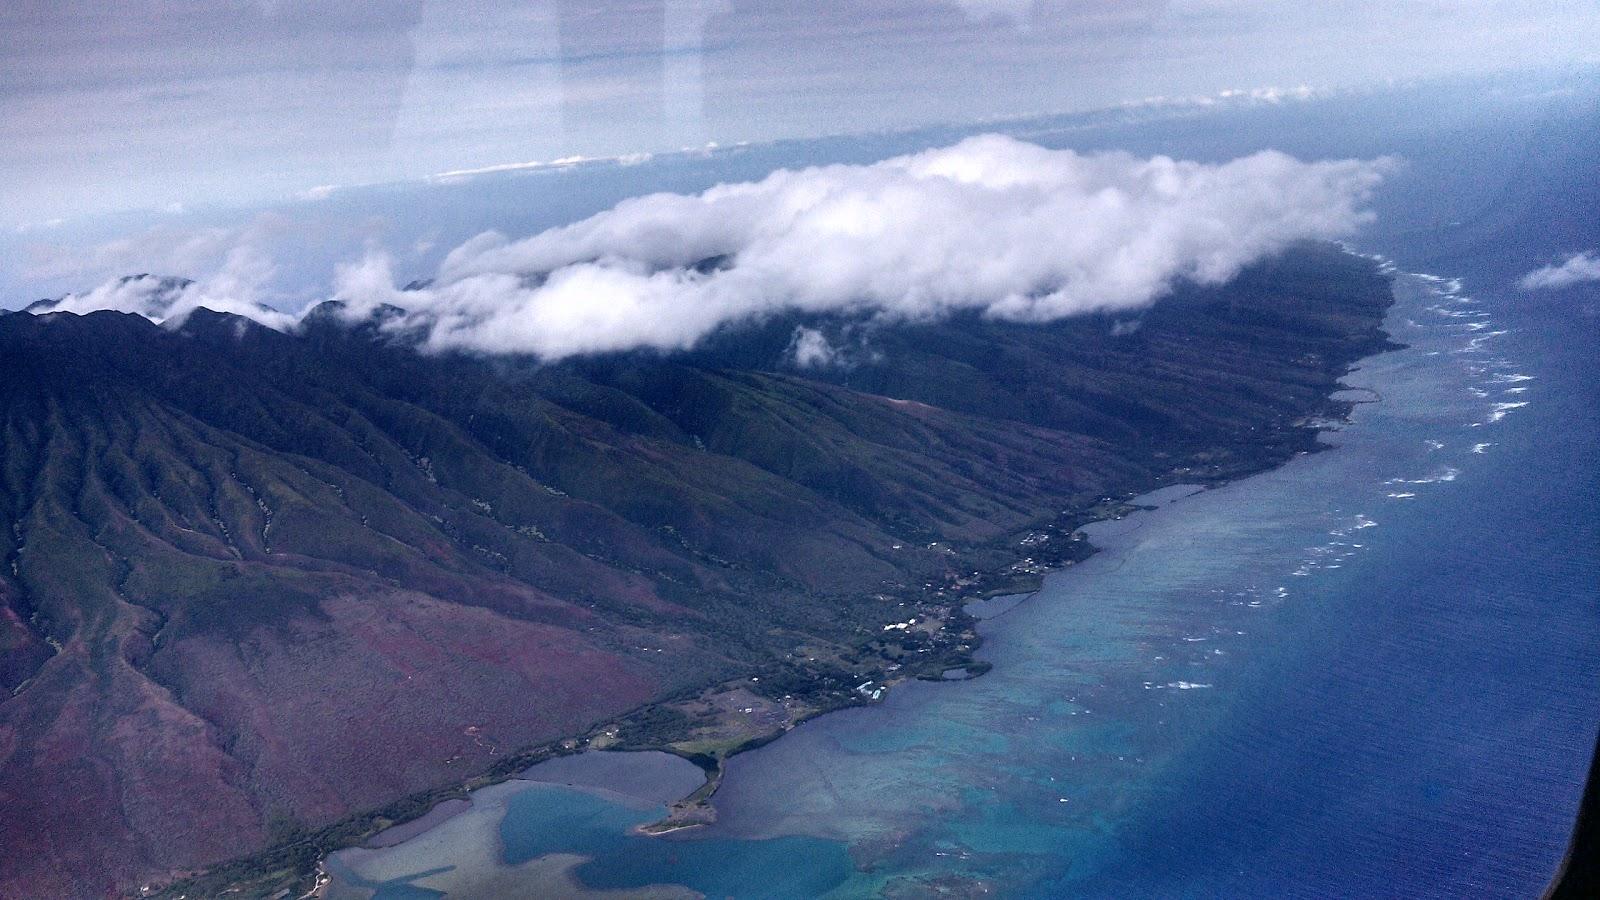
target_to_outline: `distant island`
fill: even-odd
[[[1377,264],[1325,244],[1302,244],[1216,288],[1186,286],[1142,312],[1021,325],[970,315],[924,324],[792,315],[718,332],[691,352],[597,354],[556,363],[423,352],[368,322],[312,312],[292,334],[203,309],[171,329],[132,314],[24,312],[0,316],[3,422],[0,516],[10,536],[0,577],[0,800],[8,807],[0,839],[12,859],[0,895],[211,895],[233,886],[249,897],[310,888],[320,858],[551,756],[587,749],[666,749],[711,772],[705,795],[688,798],[657,831],[703,822],[722,761],[829,710],[873,702],[904,679],[981,675],[968,601],[1031,589],[1042,574],[1092,553],[1076,530],[1140,493],[1174,483],[1214,484],[1264,470],[1319,447],[1317,429],[1350,409],[1332,396],[1353,362],[1390,346],[1381,324],[1393,296]],[[795,352],[811,334],[827,338],[827,359]]]

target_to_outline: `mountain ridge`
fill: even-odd
[[[58,893],[120,892],[271,844],[283,835],[467,777],[517,749],[575,734],[681,692],[784,662],[801,646],[859,647],[917,593],[967,571],[1001,569],[1019,560],[1018,534],[1105,499],[1179,480],[1216,481],[1263,468],[1318,446],[1306,419],[1341,411],[1328,396],[1353,361],[1387,346],[1380,327],[1389,286],[1368,260],[1309,244],[1217,288],[1183,288],[1120,335],[1105,316],[1023,326],[975,318],[887,326],[844,319],[779,319],[720,333],[686,354],[613,354],[558,363],[427,354],[315,315],[292,335],[202,309],[176,327],[121,313],[0,315],[0,513],[9,536],[0,581],[0,799],[8,809],[0,894],[42,885]],[[842,367],[801,366],[788,352],[800,327],[868,351]]]

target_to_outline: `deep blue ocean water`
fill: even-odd
[[[1286,140],[1302,155],[1370,154],[1401,146],[1409,160],[1358,249],[1385,254],[1396,268],[1396,303],[1388,328],[1408,348],[1369,359],[1345,380],[1364,398],[1348,426],[1326,435],[1332,450],[1300,458],[1280,469],[1091,529],[1100,555],[1048,579],[1042,591],[983,624],[991,673],[970,682],[903,685],[877,705],[826,716],[730,763],[715,826],[663,840],[628,836],[627,828],[661,811],[562,788],[531,785],[511,798],[498,828],[505,865],[558,850],[591,857],[576,873],[591,888],[678,883],[717,897],[860,896],[985,888],[1004,897],[1533,897],[1544,887],[1564,851],[1600,718],[1600,287],[1520,292],[1514,277],[1564,252],[1600,245],[1600,147],[1593,100],[1568,101],[1477,120],[1444,103],[1435,122],[1388,110],[1386,131],[1362,127],[1355,108],[1249,113],[1267,120],[1190,122],[1177,137],[1149,125],[1092,138],[1141,150],[1164,139],[1224,155]],[[455,865],[448,842],[411,842],[386,857],[390,870]],[[1075,132],[1033,137],[1049,144],[1091,141]]]

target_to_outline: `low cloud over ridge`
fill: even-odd
[[[399,289],[387,256],[375,253],[339,272],[335,293],[350,318],[365,318],[385,304],[404,311],[386,316],[387,328],[417,332],[426,350],[532,354],[550,360],[581,354],[646,348],[684,350],[719,328],[786,312],[856,315],[891,320],[931,320],[964,310],[1015,321],[1047,321],[1089,312],[1135,310],[1149,305],[1182,280],[1215,285],[1297,240],[1345,237],[1372,216],[1363,208],[1389,163],[1351,160],[1306,163],[1270,150],[1220,164],[1049,149],[995,134],[876,163],[778,171],[759,181],[718,186],[698,195],[657,194],[634,198],[582,221],[516,241],[488,232],[457,247],[423,288]]]
[[[28,307],[28,311],[39,314],[60,312],[82,314],[105,310],[138,314],[159,324],[180,325],[194,310],[202,308],[243,316],[280,331],[291,330],[298,324],[298,317],[267,306],[258,301],[259,285],[271,275],[272,265],[262,253],[247,245],[240,245],[229,251],[218,269],[202,282],[143,274],[112,279],[85,293],[73,293],[55,300],[42,300]]]

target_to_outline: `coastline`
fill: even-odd
[[[953,569],[970,573],[906,592],[901,604],[913,606],[924,629],[899,628],[900,634],[923,635],[938,649],[914,665],[898,664],[890,675],[867,683],[873,687],[829,684],[800,703],[777,705],[781,716],[757,730],[735,729],[689,741],[665,732],[656,714],[675,705],[748,696],[747,684],[780,673],[765,667],[647,704],[584,732],[507,754],[488,769],[463,781],[399,799],[383,808],[352,815],[296,839],[180,879],[142,896],[163,897],[234,892],[247,896],[323,897],[329,885],[328,858],[341,850],[367,846],[386,846],[419,836],[472,809],[472,793],[514,780],[539,763],[595,751],[660,751],[690,761],[706,773],[704,784],[669,805],[664,819],[636,826],[635,833],[659,837],[715,822],[714,798],[729,758],[775,741],[803,722],[841,709],[872,705],[887,691],[910,680],[965,680],[983,675],[990,666],[973,655],[982,644],[970,606],[997,598],[1020,596],[1019,604],[1039,589],[1045,575],[1072,567],[1097,551],[1081,530],[1091,523],[1117,519],[1145,507],[1135,502],[1148,495],[1186,485],[1198,490],[1218,487],[1276,469],[1297,456],[1334,448],[1317,437],[1347,419],[1354,405],[1381,400],[1341,396],[1360,389],[1341,383],[1365,359],[1399,349],[1379,320],[1377,336],[1344,365],[1317,405],[1293,422],[1263,431],[1255,443],[1229,447],[1226,462],[1214,462],[1206,472],[1180,467],[1149,484],[1134,485],[1084,508],[1070,509],[992,544],[971,548],[966,557],[952,557]],[[973,572],[965,563],[998,550],[1009,551],[1014,561],[1001,569]],[[403,836],[380,845],[371,843],[384,834]],[[562,868],[561,877],[569,876],[573,863]]]
[[[845,709],[871,706],[874,701],[865,697],[803,717],[777,733],[738,745],[715,759],[681,757],[705,768],[705,782],[689,794],[667,804],[667,814],[661,819],[632,826],[628,832],[642,836],[663,837],[703,827],[716,822],[716,811],[712,803],[726,771],[725,762],[733,757],[779,740],[797,725]],[[1077,556],[1061,564],[1032,574],[1024,581],[1011,580],[1005,573],[990,573],[987,586],[971,591],[958,605],[958,612],[972,624],[1013,611],[1038,592],[1046,576],[1061,573],[1100,551],[1090,540],[1081,536],[1075,541]],[[1173,482],[1101,504],[1108,514],[1085,518],[1072,530],[1074,535],[1087,526],[1121,520],[1129,514],[1157,509],[1199,492],[1213,489],[1273,470],[1296,456],[1334,447],[1323,445],[1301,451],[1264,468],[1206,482]],[[611,754],[628,754],[651,751],[676,753],[670,746],[618,749],[604,746],[597,748],[581,742],[574,747],[569,740],[551,760]],[[991,665],[971,657],[983,644],[975,631],[965,666],[966,675],[962,678],[907,676],[885,683],[888,689],[915,678],[931,681],[964,681],[982,676]],[[306,896],[324,897],[319,888],[330,881],[324,860],[320,860],[316,878],[319,889]],[[562,870],[563,876],[577,877],[571,871],[581,859]],[[999,601],[1003,605],[992,612],[982,605]],[[601,895],[603,891],[584,887],[585,894]],[[1180,492],[1169,498],[1152,498],[1176,490]],[[1326,424],[1312,428],[1314,434],[1328,429]],[[562,784],[531,780],[530,784]],[[602,736],[610,728],[595,729]],[[1389,352],[1392,346],[1376,352]],[[1325,422],[1341,420],[1329,417]]]
[[[267,896],[307,900],[336,897],[329,857],[349,849],[385,849],[422,836],[476,809],[474,794],[521,780],[523,772],[547,762],[595,753],[665,752],[694,763],[707,774],[702,786],[668,805],[667,816],[632,828],[638,834],[661,838],[715,822],[714,796],[721,783],[727,759],[778,740],[799,724],[840,710],[873,705],[870,695],[852,694],[842,702],[797,716],[778,731],[734,744],[715,756],[684,754],[669,743],[620,745],[616,740],[620,721],[651,714],[662,702],[645,705],[617,722],[604,723],[579,736],[571,736],[509,754],[489,770],[455,784],[400,799],[386,807],[342,819],[305,837],[181,878],[141,896],[165,900],[230,893],[245,896]],[[1121,518],[1142,508],[1127,501],[1187,482],[1175,482],[1105,500],[1081,514],[1068,537],[1074,556],[1020,576],[1006,571],[988,573],[951,603],[950,616],[961,622],[966,643],[960,658],[932,673],[908,674],[884,683],[885,690],[915,678],[931,681],[964,681],[983,676],[991,665],[973,657],[983,642],[973,627],[979,620],[965,608],[994,599],[1018,597],[1018,605],[1038,591],[1046,575],[1067,569],[1098,552],[1086,539],[1069,537],[1085,525]],[[1202,488],[1210,489],[1268,471],[1288,461],[1292,455],[1265,466],[1203,483]],[[571,871],[584,860],[574,857],[551,869],[549,885],[566,885],[577,877]],[[383,835],[402,834],[399,840],[373,843]],[[944,677],[952,669],[965,672],[963,678]],[[701,690],[714,690],[728,682],[715,682]],[[1323,426],[1305,426],[1315,435]],[[1318,452],[1314,446],[1298,452]]]
[[[792,730],[786,728],[782,733],[740,746],[718,760],[716,768],[706,770],[706,780],[690,794],[666,804],[667,815],[655,821],[646,821],[627,827],[628,835],[662,838],[715,823],[717,811],[711,804],[725,774],[724,761],[772,743]],[[1108,526],[1135,514],[1159,511],[1189,497],[1274,470],[1275,466],[1234,478],[1207,483],[1182,482],[1164,485],[1117,501],[1112,514],[1082,522],[1079,527],[1086,535],[1076,543],[1081,546],[1079,562],[1102,551],[1092,541],[1098,526]],[[962,605],[962,612],[976,623],[999,618],[1027,604],[1043,587],[1017,592],[997,591],[973,597]],[[521,791],[544,786],[567,787],[624,803],[638,798],[597,786],[560,779],[523,777],[535,774],[531,771],[487,788],[492,795],[501,790]],[[589,887],[574,870],[588,858],[559,852],[510,867],[520,879],[534,861],[558,859],[571,862],[560,870],[560,878],[570,878],[571,896],[613,896],[609,889]],[[640,756],[640,752],[581,748],[533,767],[538,770],[553,763],[602,764],[607,757]],[[323,887],[350,886],[333,877],[332,871],[350,870],[336,858],[342,851],[335,851],[332,866],[325,861],[318,871],[318,889],[307,896],[344,900],[349,894],[323,892]],[[1041,583],[1049,576],[1064,576],[1073,563],[1043,571],[1036,576]],[[874,701],[865,700],[815,714],[805,721],[847,708],[872,706]],[[975,678],[988,670],[988,664],[973,661],[983,669],[967,678]],[[526,782],[511,789],[512,782]],[[911,679],[900,679],[894,684],[902,684]],[[975,653],[982,641],[972,647]],[[517,882],[525,887],[532,882]],[[543,886],[555,883],[540,881]]]

